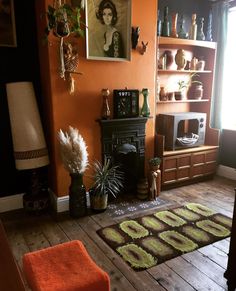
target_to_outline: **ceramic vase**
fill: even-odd
[[[168,17],[169,19],[169,10],[168,6],[165,6],[164,9],[164,20],[162,24],[162,34],[161,34],[162,36],[169,37],[170,35],[170,25]]]
[[[102,89],[102,95],[103,99],[102,110],[102,119],[110,119],[111,115],[111,111],[110,111],[108,98],[109,98],[110,93],[109,89]]]
[[[171,37],[177,38],[178,37],[177,30],[177,25],[178,13],[172,13],[171,18],[172,16],[172,20],[171,33]]]
[[[79,173],[71,173],[70,175],[71,179],[71,183],[69,189],[69,212],[71,217],[75,218],[87,215],[86,191],[85,186],[84,187],[83,180],[83,175]]]
[[[141,111],[141,115],[144,117],[149,117],[150,115],[150,110],[148,98],[149,90],[150,89],[144,88],[143,87],[142,92],[144,98],[143,101],[143,105]]]
[[[175,57],[175,61],[177,65],[177,69],[179,70],[183,70],[186,64],[186,60],[185,51],[182,49],[178,49],[176,54]]]

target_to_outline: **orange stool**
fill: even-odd
[[[108,274],[96,265],[96,264],[90,257],[81,241],[75,240],[37,251],[25,254],[23,257],[23,268],[30,288],[34,291],[110,291],[110,280]]]

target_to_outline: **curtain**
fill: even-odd
[[[212,19],[213,35],[213,39],[217,41],[216,65],[215,66],[215,76],[213,90],[213,94],[211,100],[211,110],[210,123],[211,127],[221,129],[221,119],[222,97],[223,83],[224,63],[224,59],[225,51],[227,40],[227,32],[228,14],[229,6],[227,2],[217,2],[212,5]]]

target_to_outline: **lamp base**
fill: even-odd
[[[24,209],[28,212],[34,212],[32,213],[42,212],[48,209],[49,207],[49,196],[47,192],[43,192],[36,195],[34,195],[27,193],[23,195],[23,205]]]

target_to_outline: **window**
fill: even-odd
[[[228,18],[228,29],[227,36],[228,40],[226,48],[225,65],[224,71],[223,88],[223,94],[222,115],[222,128],[227,129],[236,130],[236,81],[235,77],[236,63],[236,36],[235,32],[236,22],[236,7],[232,7],[234,8],[230,8]]]

